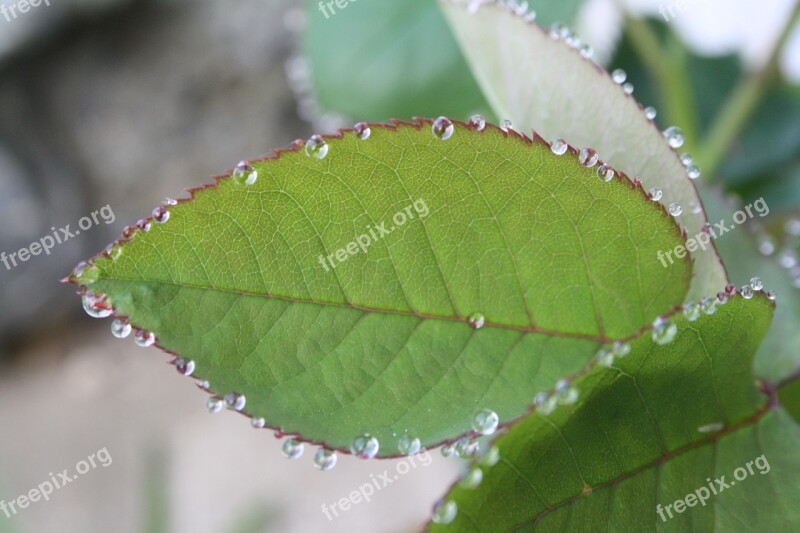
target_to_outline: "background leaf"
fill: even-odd
[[[704,316],[694,323],[681,316],[674,317],[680,331],[673,342],[659,347],[647,335],[632,342],[632,353],[609,369],[598,367],[573,383],[581,392],[578,404],[557,409],[550,417],[534,412],[495,441],[501,458],[495,467],[481,466],[484,480],[476,489],[455,486],[449,497],[459,508],[455,521],[447,526],[432,525],[431,530],[484,531],[509,530],[652,530],[664,528],[678,531],[737,530],[782,530],[800,525],[800,509],[790,504],[800,463],[795,450],[800,441],[800,430],[779,406],[772,408],[754,386],[751,370],[753,356],[770,322],[772,304],[762,294],[749,301],[737,296],[711,316]],[[722,493],[705,507],[699,505],[662,522],[655,505],[666,506],[724,474],[730,482],[736,469],[764,454],[771,470],[768,474],[755,473]]]
[[[475,412],[491,407],[506,421],[521,414],[535,391],[583,368],[601,344],[635,335],[659,315],[669,312],[688,290],[691,264],[687,259],[664,267],[655,254],[678,244],[682,238],[671,218],[623,176],[607,184],[578,163],[574,150],[559,158],[547,146],[491,127],[480,133],[458,123],[452,139],[443,141],[432,135],[430,121],[417,125],[375,126],[366,142],[351,134],[329,139],[330,154],[321,161],[294,150],[254,164],[259,179],[250,187],[225,178],[215,188],[196,190],[193,200],[171,208],[168,222],[137,233],[109,257],[99,258],[78,277],[137,326],[156,333],[161,347],[197,362],[197,371],[217,393],[238,392],[246,395],[248,413],[266,418],[270,426],[345,450],[354,438],[367,432],[379,439],[383,455],[397,454],[397,438],[407,433],[430,446],[468,432]],[[390,233],[331,269],[320,261],[385,222]],[[472,313],[485,314],[486,326],[478,331],[465,324]],[[396,213],[408,213],[405,225],[396,220]]]
[[[473,113],[489,114],[489,109],[463,58],[459,49],[434,0],[406,0],[402,2],[378,2],[362,1],[351,5],[326,19],[318,8],[318,1],[306,0],[308,25],[303,35],[303,53],[310,64],[315,95],[322,109],[359,120],[382,121],[394,118],[407,119],[419,115],[437,116],[446,115],[465,119]]]

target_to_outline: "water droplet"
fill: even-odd
[[[137,330],[134,335],[134,341],[136,345],[140,347],[147,348],[151,346],[156,343],[156,338],[154,334],[150,332],[143,330]]]
[[[468,317],[467,321],[468,325],[474,329],[481,329],[485,324],[485,315],[478,313],[474,313]]]
[[[712,315],[716,312],[717,308],[717,299],[710,297],[705,297],[701,300],[700,304],[702,311],[707,315]]]
[[[657,112],[656,108],[650,106],[644,109],[644,113],[647,119],[649,120],[653,120],[657,117]]]
[[[596,357],[597,363],[602,366],[607,367],[612,367],[615,360],[615,354],[610,350],[606,349],[602,349],[597,352]]]
[[[776,291],[772,290],[766,293],[766,297],[771,301],[775,301],[777,296],[777,295]]]
[[[455,519],[457,515],[457,504],[452,501],[441,501],[435,505],[432,517],[432,521],[435,523],[444,525],[452,523]]]
[[[229,409],[237,411],[241,411],[245,407],[246,403],[246,397],[242,394],[235,392],[229,392],[224,396],[224,400],[226,405]]]
[[[766,236],[762,236],[758,241],[758,251],[763,255],[771,255],[775,253],[775,242],[773,242],[772,238]]]
[[[745,285],[741,287],[740,292],[741,295],[744,299],[749,300],[753,298],[754,292],[751,286],[749,285]]]
[[[476,114],[471,116],[468,122],[468,126],[473,129],[477,131],[484,131],[486,123],[485,119],[482,115]]]
[[[786,269],[791,269],[798,265],[798,258],[796,254],[793,250],[789,249],[784,249],[781,253],[778,259],[780,265]]]
[[[611,76],[613,81],[618,84],[622,84],[626,81],[627,77],[626,72],[622,69],[617,69],[612,72]]]
[[[737,287],[733,284],[729,284],[725,286],[724,292],[730,296],[736,295],[737,291]]]
[[[483,409],[474,416],[472,423],[472,427],[474,431],[482,435],[491,435],[496,431],[499,424],[499,418],[496,412],[489,409]]]
[[[513,124],[511,120],[506,119],[501,122],[500,127],[502,131],[507,132],[513,128]]]
[[[84,285],[90,285],[99,279],[100,272],[98,267],[90,263],[82,261],[76,265],[71,274],[78,282]]]
[[[543,416],[548,416],[554,412],[558,405],[559,401],[556,395],[553,395],[548,397],[546,402],[539,408],[538,407],[537,412]]]
[[[784,226],[786,233],[792,236],[800,236],[800,219],[796,218],[792,218],[787,221]]]
[[[248,161],[244,160],[238,163],[234,170],[232,177],[235,182],[240,185],[244,185],[248,186],[252,185],[257,181],[258,175],[257,171],[250,165]]]
[[[116,261],[120,259],[123,253],[122,247],[117,245],[115,246],[113,243],[108,245],[104,251],[107,256],[113,261]]]
[[[652,335],[652,339],[656,344],[665,345],[673,341],[677,335],[678,329],[676,325],[669,320],[659,316],[653,324]]]
[[[610,182],[614,178],[616,174],[613,168],[604,164],[598,167],[597,174],[602,180],[606,182]]]
[[[684,136],[682,130],[677,127],[673,126],[666,129],[663,133],[664,137],[672,148],[680,148],[684,143]]]
[[[588,168],[595,166],[599,162],[599,157],[596,151],[591,148],[585,148],[580,151],[578,160],[580,164]]]
[[[566,380],[559,380],[556,384],[554,397],[559,405],[572,405],[576,403],[579,397],[578,390],[573,386],[572,386],[570,381]]]
[[[478,441],[465,437],[461,437],[454,445],[454,451],[456,456],[463,459],[469,459],[474,457],[478,454],[480,447]]]
[[[153,210],[152,215],[153,220],[161,224],[165,223],[169,220],[170,216],[170,212],[168,210],[165,206],[158,206]]]
[[[282,455],[288,459],[297,459],[302,456],[304,449],[304,444],[292,438],[288,438],[282,445],[281,449]],[[333,465],[326,469],[332,468],[336,461],[335,455],[334,454]],[[324,450],[320,449],[317,453],[317,457]],[[315,467],[317,464],[317,458],[315,455],[314,463],[315,461]],[[318,466],[316,467],[325,470],[325,468]]]
[[[111,329],[112,335],[117,338],[122,339],[127,338],[130,334],[132,330],[132,326],[124,319],[115,319],[111,325]]]
[[[142,219],[137,222],[137,227],[141,230],[145,232],[149,232],[151,228],[151,226],[150,222],[145,219]]]
[[[481,466],[491,467],[495,465],[499,462],[500,458],[500,452],[498,446],[491,446],[477,461]]]
[[[630,95],[632,95],[634,91],[634,86],[632,83],[628,82],[622,85],[623,90],[625,94]]]
[[[617,341],[613,344],[612,349],[616,358],[623,358],[630,354],[631,350],[631,347],[629,343],[621,341]]]
[[[584,44],[580,47],[579,52],[582,57],[586,59],[591,59],[594,54],[594,51],[592,47],[588,44]]]
[[[565,154],[568,149],[568,144],[564,140],[559,138],[552,141],[550,148],[553,153],[559,156]]]
[[[224,405],[224,401],[217,396],[212,396],[207,399],[205,403],[205,407],[208,412],[213,414],[218,413],[223,409]]]
[[[105,304],[105,297],[96,297],[91,291],[87,291],[82,297],[82,302],[83,308],[88,315],[94,318],[105,318],[112,315],[113,311],[110,307]]]
[[[687,174],[689,178],[693,180],[697,179],[701,176],[701,172],[699,168],[695,165],[690,165],[687,169]]]
[[[453,456],[455,452],[454,448],[454,444],[448,444],[450,445],[445,445],[441,447],[440,452],[443,457],[448,458],[452,457]]]
[[[550,396],[548,392],[538,392],[534,397],[533,401],[534,405],[537,409],[541,407],[546,403]]]
[[[660,201],[663,195],[662,190],[656,187],[652,187],[649,192],[649,196],[652,201]]]
[[[421,443],[419,438],[413,438],[408,435],[403,435],[398,442],[398,450],[401,454],[409,456],[414,455],[420,452],[421,448]]]
[[[687,153],[685,153],[680,156],[680,159],[683,165],[687,167],[691,166],[693,163],[693,159],[691,155]]]
[[[251,425],[253,428],[260,429],[264,428],[266,425],[266,420],[262,417],[253,416],[251,419]]]
[[[681,205],[676,202],[673,202],[669,204],[668,210],[671,215],[675,217],[679,216],[683,213],[683,209]]]
[[[307,156],[320,160],[324,159],[327,155],[329,151],[329,145],[322,136],[316,134],[313,135],[306,141],[304,151]]]
[[[314,460],[314,467],[322,471],[327,471],[332,469],[335,467],[337,460],[337,454],[329,449],[321,448],[315,453]]]
[[[551,24],[550,30],[550,34],[551,38],[557,40],[569,34],[569,30],[563,23],[559,22],[554,22],[556,23]]]
[[[370,137],[371,133],[371,129],[367,123],[363,122],[359,122],[354,126],[353,130],[356,137],[360,140],[366,140]]]
[[[694,302],[688,302],[684,304],[683,311],[684,316],[686,317],[688,321],[693,322],[699,319],[702,311],[700,303]]]
[[[717,422],[697,427],[697,431],[701,433],[708,433],[717,432],[723,430],[725,426],[723,422]]]
[[[448,140],[453,135],[454,131],[454,127],[452,121],[451,121],[445,117],[438,117],[434,122],[432,126],[432,132],[435,137],[444,140]]]
[[[761,291],[763,288],[763,283],[761,279],[757,277],[753,277],[750,281],[750,287],[755,291]]]
[[[460,487],[468,489],[473,489],[479,486],[483,479],[483,474],[482,470],[478,467],[473,467],[463,476],[459,483]]]
[[[716,296],[716,301],[718,305],[724,305],[728,303],[730,297],[728,293],[723,291],[723,292],[718,293]]]
[[[210,387],[210,383],[206,380],[198,379],[195,381],[195,385],[199,388],[207,391]]]
[[[192,359],[176,358],[175,364],[177,372],[184,376],[191,376],[195,369],[195,363]]]
[[[357,437],[352,443],[350,447],[351,452],[353,455],[363,459],[372,459],[379,453],[379,443],[378,439],[367,434],[364,435]]]

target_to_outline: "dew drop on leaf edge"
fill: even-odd
[[[322,471],[327,471],[333,469],[337,462],[338,458],[336,453],[330,450],[323,448],[319,448],[315,454],[313,459],[315,468]]]

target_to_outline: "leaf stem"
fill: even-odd
[[[800,0],[795,4],[785,26],[775,44],[766,65],[760,70],[744,77],[725,102],[711,126],[703,148],[696,160],[707,178],[713,177],[730,147],[757,108],[770,84],[780,76],[779,62],[781,53],[796,23],[800,18]]]

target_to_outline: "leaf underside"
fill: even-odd
[[[535,391],[550,389],[557,379],[581,371],[603,343],[637,336],[647,325],[682,301],[689,287],[691,263],[687,258],[665,267],[655,258],[658,250],[674,248],[684,238],[669,215],[623,175],[607,184],[578,163],[574,149],[559,158],[544,143],[488,126],[480,132],[456,122],[453,137],[444,141],[432,135],[430,120],[414,124],[372,125],[370,139],[360,140],[350,132],[326,139],[331,152],[322,160],[306,156],[299,146],[252,164],[259,177],[250,187],[222,177],[215,186],[192,191],[192,199],[169,208],[169,220],[120,242],[121,253],[98,257],[83,275],[72,280],[101,295],[136,327],[156,333],[160,348],[196,362],[196,375],[209,381],[215,393],[239,392],[247,397],[246,413],[265,418],[268,426],[344,451],[355,437],[369,432],[381,442],[380,457],[398,454],[397,439],[407,434],[430,447],[469,432],[475,412],[493,408],[504,422],[523,414]],[[335,261],[336,251],[384,224],[387,232],[342,262]],[[466,323],[472,313],[483,313],[487,324],[477,331]],[[321,265],[331,253],[337,266]]]

